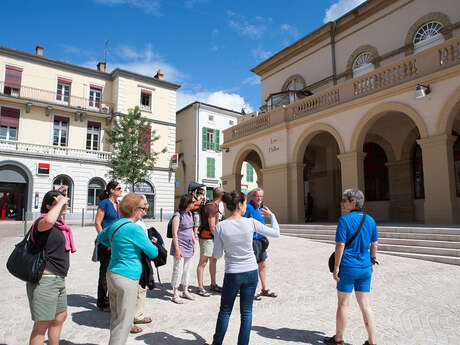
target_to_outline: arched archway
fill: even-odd
[[[57,189],[63,187],[65,188],[67,193],[67,197],[69,198],[68,205],[68,209],[71,214],[73,211],[73,205],[74,187],[74,183],[71,177],[67,175],[63,174],[60,174],[53,179],[52,188],[53,189]]]
[[[22,215],[23,211],[31,212],[32,208],[31,208],[33,185],[33,176],[27,167],[18,162],[10,160],[0,161],[0,220],[22,220]]]
[[[96,208],[99,202],[99,196],[104,189],[105,191],[106,183],[103,179],[98,177],[95,177],[90,179],[88,183],[87,200],[87,207],[90,208]]]
[[[264,158],[262,152],[259,147],[253,144],[247,145],[238,152],[237,157],[234,162],[232,171],[235,177],[235,190],[242,190],[242,180],[243,176],[242,171],[244,161],[245,162],[249,163],[254,170],[257,179],[255,182],[259,188],[263,188],[263,170],[265,166]]]
[[[143,182],[139,182],[134,185],[134,192],[136,193],[145,195],[146,198],[149,205],[149,208],[145,217],[146,218],[155,218],[155,189],[153,184],[147,181],[141,181]]]

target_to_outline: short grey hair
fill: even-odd
[[[263,189],[259,188],[254,188],[256,189],[252,189],[247,195],[247,198],[248,202],[251,201],[252,197],[255,192],[259,191],[263,192]]]
[[[358,189],[346,189],[343,193],[343,197],[347,197],[350,202],[355,201],[356,201],[356,208],[361,209],[363,208],[365,197],[364,199],[364,195],[362,191]]]

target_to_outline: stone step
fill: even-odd
[[[378,226],[378,230],[379,234],[381,233],[410,234],[434,234],[443,235],[460,236],[460,228],[441,228],[407,227],[390,227]],[[312,226],[306,226],[280,225],[281,232],[296,232],[315,233],[322,232],[331,233],[335,234],[336,226],[322,226],[318,227]]]
[[[443,248],[411,246],[403,245],[399,245],[379,244],[379,251],[401,252],[410,253],[423,254],[427,254],[439,256],[447,256],[460,257],[460,250],[455,249]]]
[[[460,266],[460,258],[458,257],[454,257],[440,256],[425,254],[417,254],[413,253],[397,252],[386,251],[381,253],[384,255],[390,255],[409,258],[415,259],[435,262],[447,264],[458,265]]]

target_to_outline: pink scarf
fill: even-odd
[[[71,250],[72,253],[76,252],[76,249],[71,229],[65,222],[63,218],[59,218],[54,225],[56,227],[61,230],[62,233],[65,239],[65,247],[66,251]],[[33,228],[35,227],[35,223],[46,216],[46,214],[42,214],[41,216],[34,221]],[[34,242],[34,231],[32,231],[30,237],[32,242]]]

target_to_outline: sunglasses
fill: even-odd
[[[122,188],[123,187],[119,186],[114,189],[116,190],[122,190]]]
[[[140,209],[144,211],[145,212],[147,212],[148,208],[149,207],[137,207]]]

